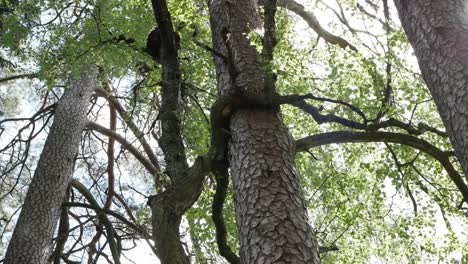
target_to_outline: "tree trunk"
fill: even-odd
[[[231,129],[232,139],[230,143],[230,161],[234,187],[237,219],[240,241],[240,253],[242,263],[319,263],[317,244],[307,218],[307,211],[301,194],[301,190],[295,169],[293,156],[294,150],[293,142],[278,113],[259,110],[240,110],[231,118]]]
[[[92,93],[97,85],[97,71],[94,67],[90,67],[82,73],[80,79],[71,79],[71,89],[67,89],[62,97],[58,102],[55,110],[54,121],[52,125],[36,169],[12,237],[9,244],[4,264],[46,264],[50,256],[52,241],[56,225],[60,215],[61,207],[67,187],[72,178],[76,156],[78,152],[81,134],[87,120],[86,115]]]
[[[177,36],[173,29],[171,17],[165,0],[152,0],[153,11],[160,33],[160,49],[152,52],[160,54],[160,62],[162,66],[161,97],[160,117],[162,134],[158,142],[164,154],[166,165],[165,172],[171,180],[171,186],[165,186],[165,190],[150,198],[149,202],[152,212],[153,241],[155,241],[156,253],[162,264],[189,264],[190,260],[183,247],[179,230],[183,214],[190,208],[197,199],[201,192],[204,178],[209,171],[208,164],[204,164],[203,159],[197,159],[192,167],[188,166],[182,137],[180,120],[178,116],[181,93],[181,77],[179,68]]]
[[[279,109],[275,107],[263,107],[256,104],[235,110],[230,119],[229,162],[233,181],[237,222],[240,240],[240,253],[241,263],[319,263],[318,245],[308,221],[307,212],[296,172],[294,168],[294,143],[287,129],[283,123]],[[246,37],[251,31],[261,27],[256,1],[248,0],[230,1],[218,0],[209,2],[214,49],[224,56],[214,55],[218,80],[218,94],[223,97],[231,95],[246,97],[253,95],[268,99],[264,84],[266,74],[261,67],[260,56]]]
[[[465,177],[468,177],[468,44],[468,18],[466,1],[462,0],[395,0],[395,4],[398,10],[402,25],[416,54],[423,77],[433,97],[446,128],[452,145],[464,171]]]

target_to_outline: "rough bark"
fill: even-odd
[[[55,112],[54,121],[44,147],[31,183],[28,190],[27,195],[12,237],[9,244],[4,263],[13,264],[47,263],[51,250],[52,240],[57,222],[60,216],[61,205],[65,196],[66,190],[72,178],[75,159],[78,152],[81,134],[86,122],[86,115],[92,92],[96,87],[97,69],[90,67],[81,73],[81,78],[71,80],[71,89],[67,89],[57,105]]]
[[[182,216],[193,204],[197,199],[201,192],[203,180],[209,170],[209,163],[202,158],[198,158],[193,166],[189,168],[181,134],[181,127],[179,117],[181,93],[181,77],[179,67],[177,38],[165,0],[152,0],[153,11],[161,34],[161,51],[155,51],[161,54],[160,62],[162,67],[161,98],[160,118],[162,135],[158,142],[164,154],[166,165],[165,172],[169,177],[172,183],[164,191],[150,198],[149,203],[152,213],[153,238],[155,242],[156,252],[162,264],[189,264],[190,260],[183,247],[179,230]]]
[[[235,195],[236,213],[241,247],[240,252],[242,263],[319,263],[316,242],[308,222],[306,211],[293,159],[294,147],[293,141],[278,114],[260,110],[240,110],[231,118],[231,130],[232,138],[230,146],[230,159]]]
[[[233,181],[237,222],[240,240],[240,253],[241,263],[319,263],[318,246],[311,228],[308,223],[307,212],[294,166],[294,143],[283,122],[278,108],[250,105],[233,111],[230,122],[229,162]],[[209,2],[214,49],[223,56],[213,55],[216,66],[219,96],[225,97],[230,95],[243,96],[255,95],[268,97],[264,92],[264,82],[267,75],[262,69],[259,55],[246,37],[249,32],[261,27],[256,1],[247,0],[231,1],[218,0]]]
[[[411,44],[415,51],[423,77],[433,97],[446,128],[451,142],[466,177],[468,177],[468,70],[468,26],[466,1],[462,0],[447,1],[443,0],[395,0],[395,4],[398,10],[402,25]]]

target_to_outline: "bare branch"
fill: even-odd
[[[280,0],[276,2],[279,6],[283,7],[293,12],[302,17],[317,34],[329,43],[333,44],[338,45],[343,48],[349,48],[354,51],[358,51],[356,47],[351,44],[346,40],[328,31],[321,26],[318,20],[315,15],[311,12],[305,10],[304,6],[300,4],[293,0]]]
[[[0,83],[2,83],[19,79],[27,78],[31,79],[33,78],[37,78],[38,74],[39,73],[32,73],[30,74],[23,74],[11,76],[6,77],[2,78],[0,78]]]
[[[136,149],[133,145],[120,135],[115,132],[100,125],[91,121],[88,121],[86,128],[100,133],[109,137],[111,137],[118,142],[134,156],[147,170],[149,172],[154,175],[155,174],[159,172],[159,169],[154,166],[148,159],[142,155],[141,154],[138,149]]]
[[[109,209],[112,204],[112,200],[114,193],[114,185],[115,181],[114,168],[114,150],[115,140],[110,136],[108,140],[107,157],[108,162],[107,164],[108,184],[108,188],[106,200],[104,206],[105,209]],[[117,114],[116,110],[114,106],[110,104],[109,106],[110,116],[110,130],[114,132],[116,131]]]
[[[109,94],[110,90],[109,83],[107,82],[104,84],[107,86],[106,89],[98,88],[95,90],[98,95],[103,97],[114,107],[133,133],[137,138],[142,146],[145,152],[148,156],[151,162],[157,169],[159,172],[160,168],[159,163],[157,158],[148,142],[146,140],[143,133],[139,130],[135,123],[132,121],[130,116],[124,108],[117,99]]]

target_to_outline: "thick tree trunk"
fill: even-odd
[[[308,221],[307,212],[294,166],[294,143],[282,121],[279,109],[268,108],[252,105],[247,108],[237,109],[230,118],[230,135],[229,150],[231,173],[234,186],[236,215],[240,241],[240,251],[241,263],[319,263],[318,245]],[[220,96],[236,95],[241,97],[253,95],[266,97],[264,86],[265,73],[262,69],[258,53],[246,37],[249,32],[261,27],[256,1],[248,0],[231,1],[217,0],[209,2],[214,49],[225,57],[214,56],[218,77],[218,92]]]
[[[230,161],[234,187],[237,221],[240,240],[240,253],[242,263],[319,263],[317,244],[307,218],[307,211],[301,194],[301,190],[294,166],[294,148],[293,141],[281,120],[279,113],[259,110],[239,110],[231,119],[231,129],[232,139],[230,143]]]
[[[465,174],[468,178],[468,25],[467,2],[463,0],[395,0],[395,4],[398,10],[403,27],[409,40],[415,51],[423,77],[433,97],[446,128],[451,142]]]
[[[81,79],[72,79],[71,84],[71,89],[67,89],[59,101],[55,110],[54,121],[47,139],[30,186],[6,254],[4,264],[40,264],[47,263],[50,256],[52,240],[66,190],[72,178],[76,156],[78,152],[81,135],[87,119],[86,115],[92,93],[97,85],[97,71],[94,67],[90,67],[82,73]]]

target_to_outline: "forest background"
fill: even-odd
[[[269,1],[259,1],[260,18],[265,27],[253,27],[239,35],[216,32],[214,2],[194,0],[167,1],[148,1],[4,1],[0,2],[0,208],[0,260],[4,257],[37,165],[61,98],[66,90],[75,90],[84,83],[93,88],[83,133],[80,129],[79,152],[73,160],[73,178],[61,201],[61,211],[48,259],[57,263],[143,263],[142,254],[157,255],[163,263],[235,263],[252,253],[243,251],[245,233],[235,217],[244,210],[234,197],[240,187],[226,186],[226,174],[232,174],[234,159],[226,166],[218,148],[231,143],[235,133],[215,118],[221,115],[221,122],[232,122],[234,113],[259,108],[280,112],[286,128],[295,140],[294,160],[297,179],[302,189],[300,193],[322,263],[467,263],[467,180],[456,157],[438,110],[418,66],[418,61],[402,27],[396,7],[386,0],[278,1],[272,20],[268,20]],[[225,63],[230,78],[246,80],[234,46],[223,51],[216,46],[217,36],[226,43],[234,43],[236,38],[244,38],[258,55],[265,83],[271,82],[275,88],[271,103],[253,96],[242,98],[246,103],[239,103],[223,95],[221,63]],[[148,47],[148,39],[156,27],[156,20],[169,45],[156,56]],[[177,65],[176,89],[165,90],[170,65]],[[163,238],[166,230],[176,230],[175,246]],[[174,213],[174,224],[158,218],[158,212]],[[164,207],[164,197],[177,202],[174,212]],[[228,142],[218,142],[218,131],[229,136]],[[187,178],[178,179],[179,168]],[[169,262],[180,257],[180,262]]]

